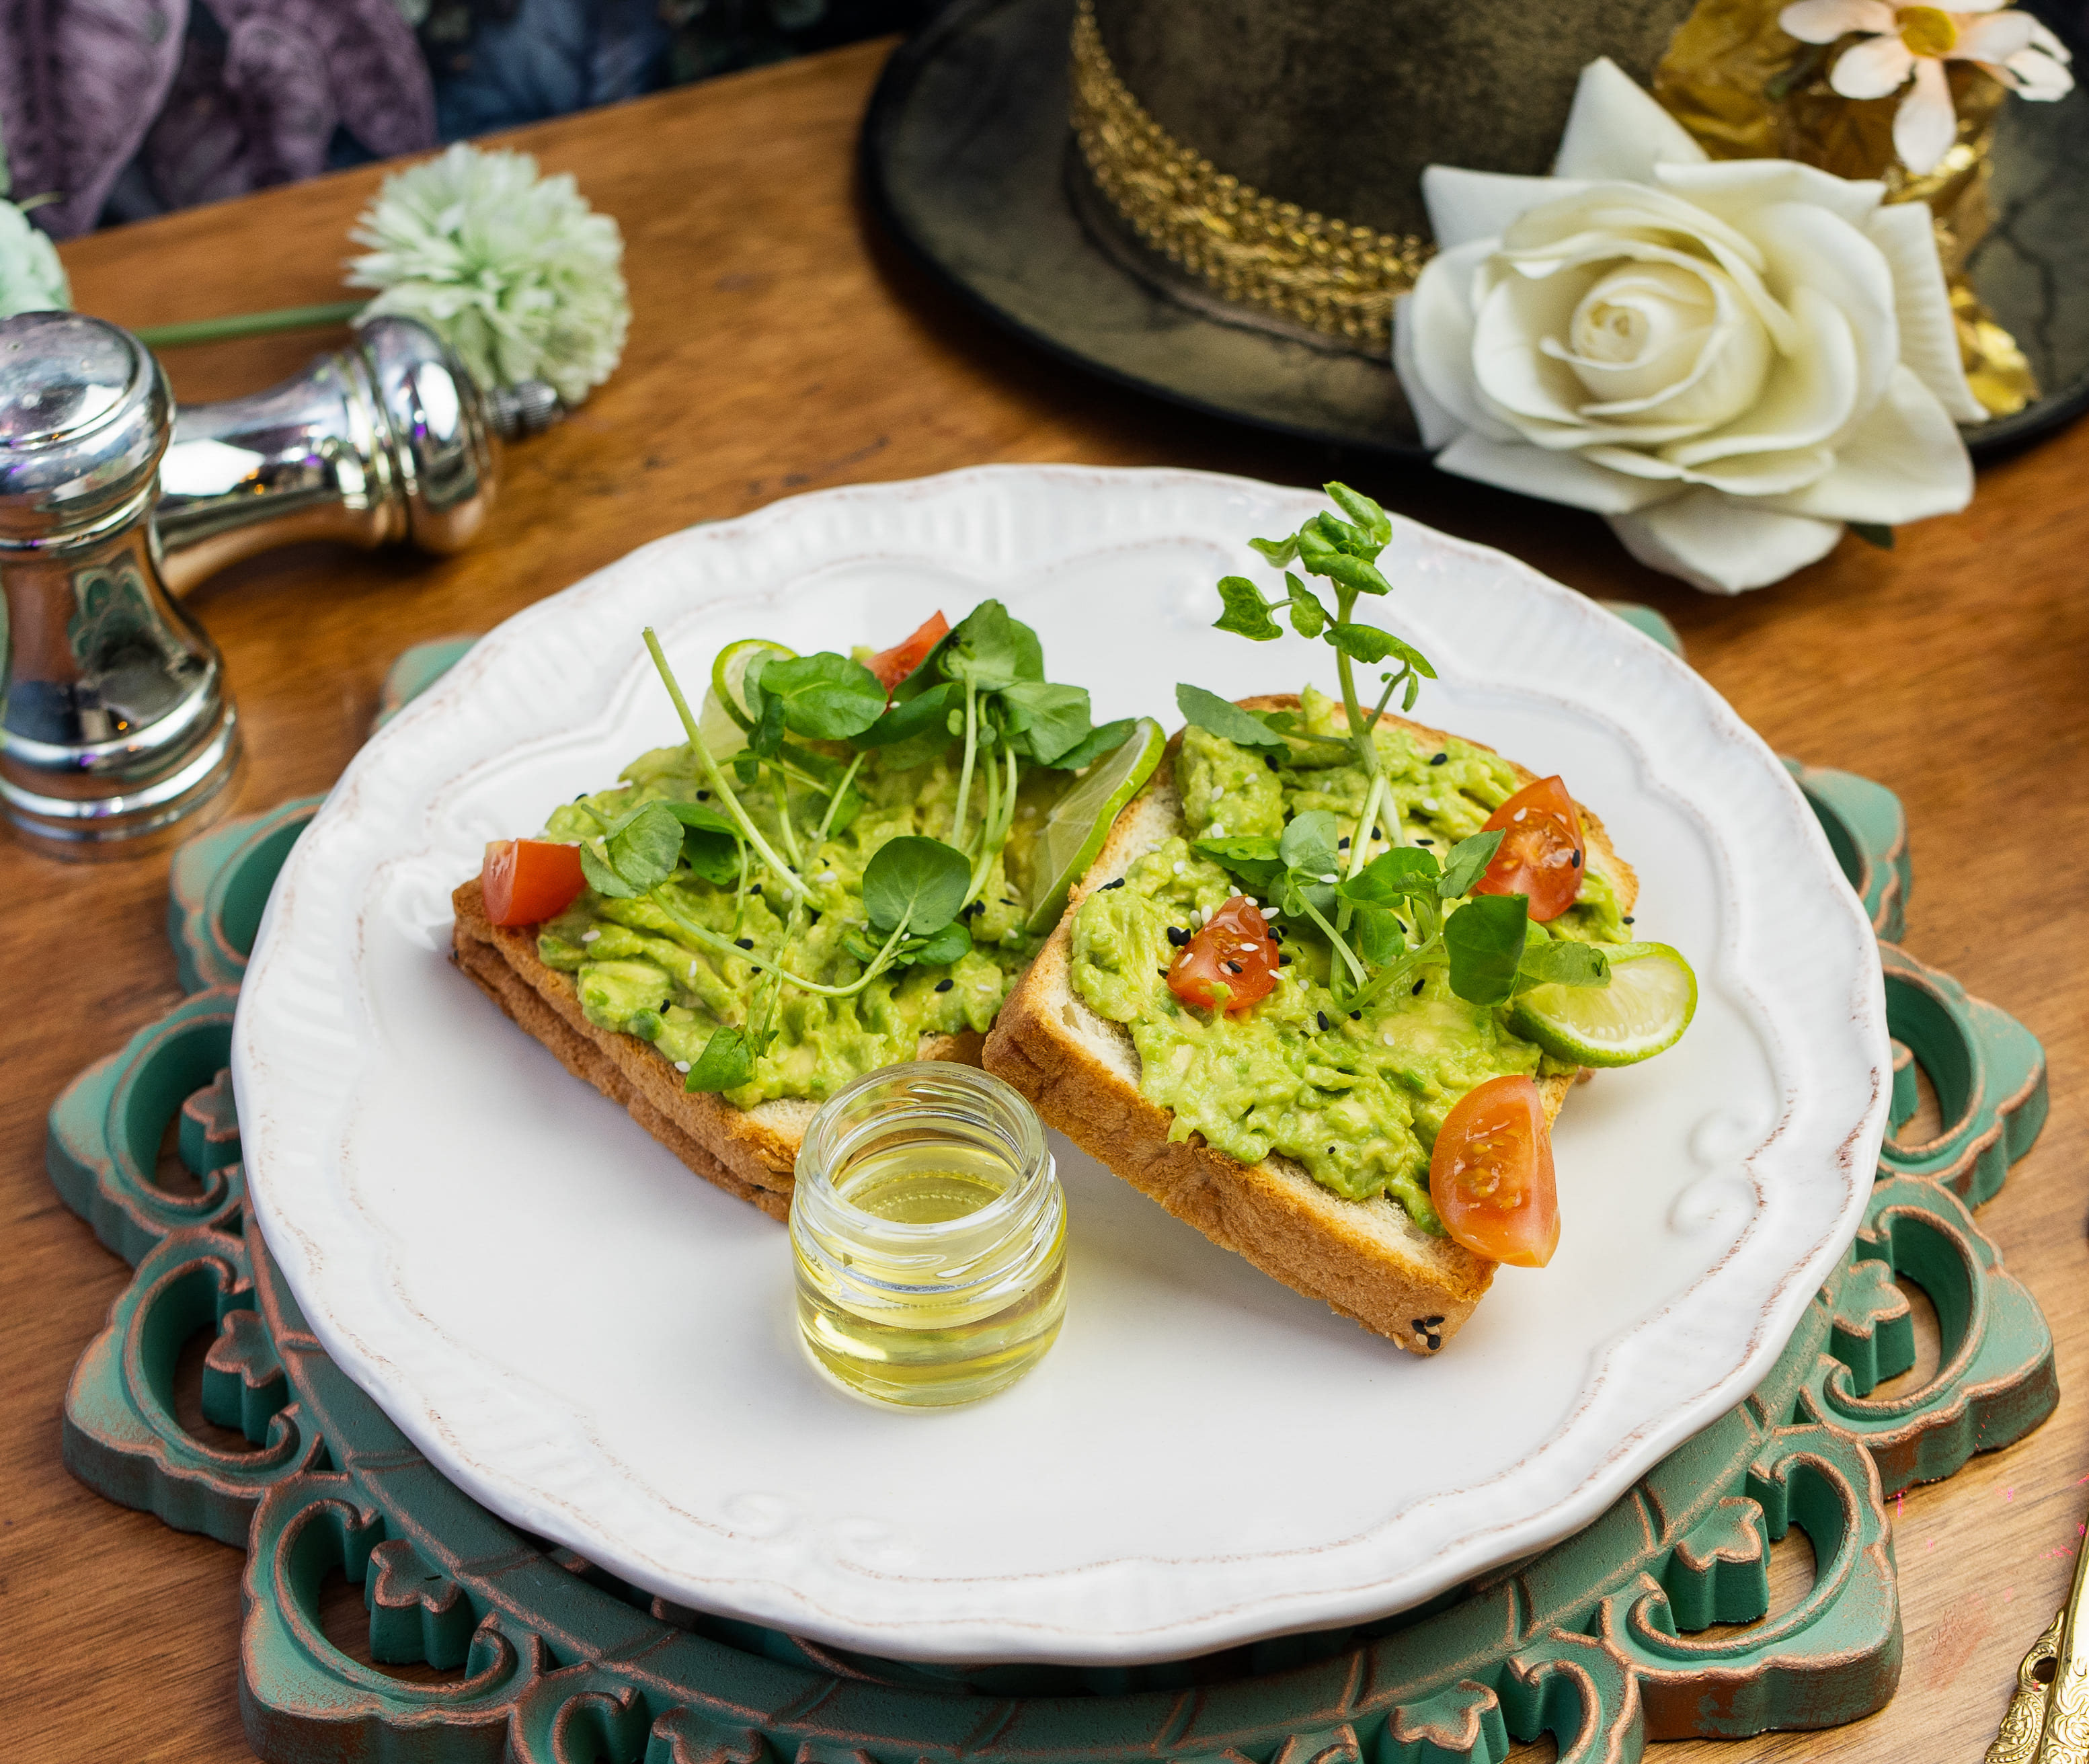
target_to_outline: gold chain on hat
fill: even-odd
[[[1168,134],[1131,94],[1109,58],[1090,0],[1079,0],[1071,37],[1072,122],[1083,157],[1100,191],[1145,242],[1224,296],[1297,322],[1367,353],[1383,355],[1389,346],[1393,302],[1409,288],[1433,247],[1420,237],[1384,233],[1276,201],[1225,173]]]

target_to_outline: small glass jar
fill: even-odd
[[[943,1406],[968,1402],[1006,1388],[1037,1362],[1056,1339],[1064,1314],[1065,1201],[1037,1115],[1004,1082],[976,1068],[942,1062],[916,1062],[882,1069],[851,1083],[821,1106],[806,1131],[797,1159],[790,1220],[800,1334],[815,1364],[856,1393],[903,1406]]]

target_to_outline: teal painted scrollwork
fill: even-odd
[[[138,1273],[76,1370],[65,1417],[67,1463],[108,1496],[248,1548],[240,1693],[250,1741],[265,1759],[541,1764],[936,1764],[1019,1757],[1025,1764],[1500,1764],[1512,1743],[1552,1733],[1563,1764],[1635,1764],[1647,1740],[1825,1725],[1868,1713],[1892,1693],[1902,1648],[1885,1496],[2028,1432],[2055,1402],[2050,1332],[1971,1217],[2035,1138],[2045,1108],[2043,1058],[2023,1027],[1888,944],[1882,950],[1893,1033],[1907,1051],[1894,1118],[1912,1113],[1916,1066],[1928,1074],[1945,1124],[1926,1142],[1889,1141],[1863,1234],[1754,1396],[1672,1454],[1585,1532],[1415,1612],[1187,1662],[1108,1672],[1036,1666],[929,1667],[875,1659],[669,1605],[506,1525],[442,1479],[319,1347],[247,1220],[225,1062],[233,999],[274,872],[315,806],[309,800],[204,835],[177,858],[169,918],[190,999],[74,1082],[52,1111],[49,1164],[59,1192]],[[1794,775],[1882,936],[1898,936],[1909,886],[1904,819],[1891,794],[1859,777],[1794,766]],[[183,1343],[213,1330],[201,1399],[208,1419],[243,1432],[250,1449],[229,1451],[191,1438],[179,1424],[173,1378]],[[337,1570],[364,1590],[368,1663],[336,1649],[319,1620],[321,1583]],[[1794,1523],[1814,1545],[1815,1584],[1791,1609],[1769,1616],[1769,1546]],[[1943,1330],[1942,1364],[1919,1390],[1879,1394],[1915,1358],[1907,1280],[1928,1293]],[[163,1184],[157,1165],[169,1128],[190,1181]],[[409,1683],[384,1667],[419,1662],[453,1676]],[[426,657],[387,706],[440,670]]]

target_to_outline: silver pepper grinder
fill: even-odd
[[[458,550],[483,525],[496,486],[500,447],[489,422],[516,433],[544,426],[556,406],[525,391],[487,403],[431,331],[412,320],[381,317],[362,326],[353,345],[316,359],[302,375],[250,397],[177,410],[160,364],[137,339],[113,324],[72,312],[41,312],[0,320],[0,804],[15,828],[59,853],[87,856],[164,829],[216,799],[233,776],[240,751],[237,719],[217,647],[177,597],[230,562],[294,540],[333,539],[370,547],[402,540],[438,553]]]

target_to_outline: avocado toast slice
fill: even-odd
[[[1173,841],[1218,831],[1219,777],[1269,792],[1259,773],[1276,765],[1202,734],[1187,767],[1181,734],[1071,896],[1067,913],[1004,1004],[984,1046],[984,1064],[1030,1098],[1047,1120],[1117,1173],[1219,1244],[1411,1351],[1432,1354],[1456,1334],[1487,1289],[1495,1265],[1438,1232],[1411,1171],[1422,1137],[1455,1098],[1436,1077],[1412,1090],[1371,1078],[1395,1118],[1318,1134],[1305,1156],[1332,1160],[1319,1174],[1337,1182],[1354,1176],[1357,1145],[1366,1137],[1392,1148],[1385,1191],[1351,1198],[1272,1143],[1285,1132],[1246,1132],[1220,1115],[1257,1120],[1256,1107],[1225,1098],[1198,1128],[1150,1093],[1169,1089],[1164,1075],[1147,1072],[1134,1034],[1165,1045],[1166,1005],[1147,978],[1168,944],[1133,940],[1116,974],[1100,973],[1092,958],[1109,927],[1081,914],[1092,897],[1130,882],[1118,901],[1173,889],[1173,907],[1238,892],[1222,872],[1190,853],[1162,863]],[[1401,717],[1387,715],[1379,728],[1435,779],[1414,806],[1440,846],[1477,829],[1478,819],[1536,777],[1488,749]],[[1476,1017],[1467,1063],[1476,1071],[1525,1069],[1537,1080],[1549,1127],[1576,1073]],[[1318,1035],[1336,1036],[1352,1073],[1383,1044],[1365,1038],[1402,1031],[1429,1006],[1446,1015],[1448,1002],[1421,996],[1389,1014],[1289,1028],[1288,1052]],[[1607,913],[1629,914],[1637,882],[1594,815],[1580,808],[1589,874]],[[1283,694],[1242,700],[1246,711],[1313,711],[1330,733],[1347,729],[1340,706]],[[1289,777],[1288,803],[1320,781],[1309,772]],[[1268,1143],[1260,1156],[1235,1156],[1210,1142],[1213,1132],[1246,1152]],[[1261,1073],[1262,1103],[1291,1079]],[[1213,771],[1214,753],[1234,769]]]

